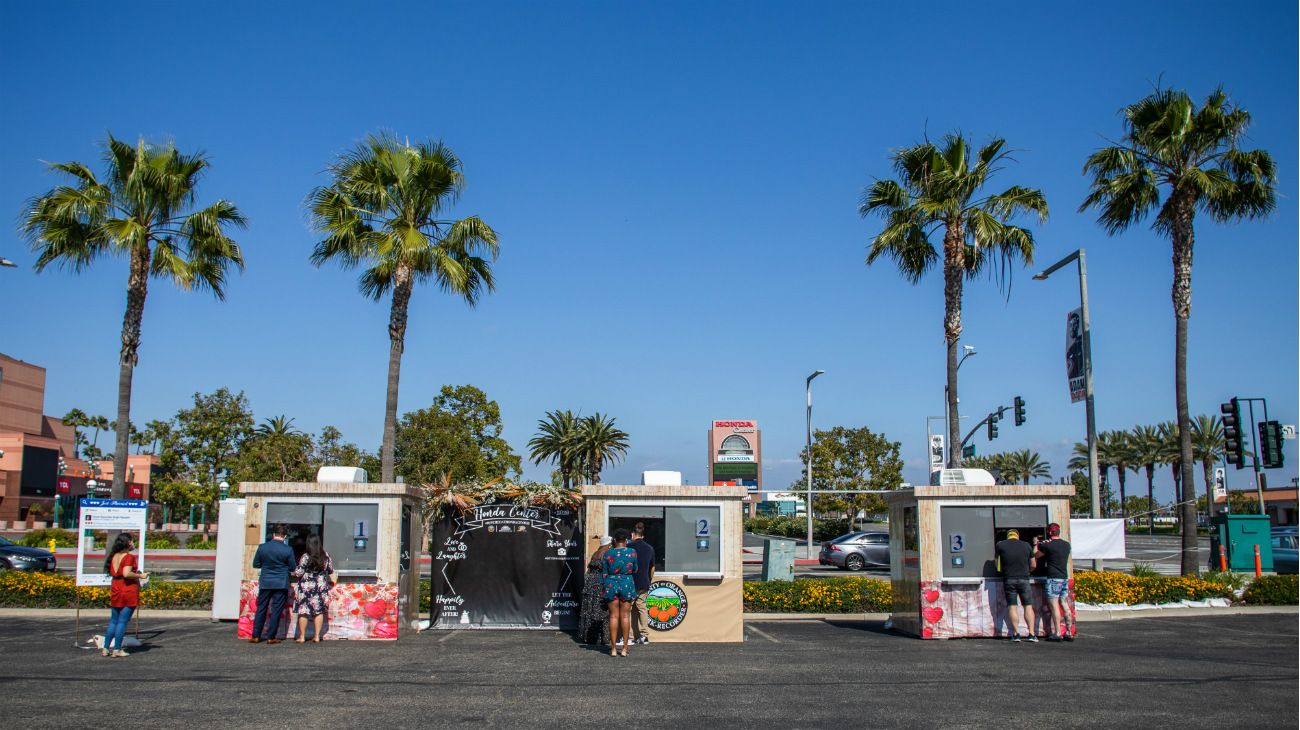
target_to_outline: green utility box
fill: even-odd
[[[1268,515],[1250,514],[1219,514],[1212,517],[1212,525],[1210,565],[1213,570],[1219,570],[1219,545],[1226,546],[1228,570],[1235,572],[1255,572],[1254,554],[1255,546],[1259,547],[1261,571],[1274,572],[1271,539],[1271,523]]]
[[[795,552],[795,542],[787,540],[767,539],[765,543],[762,568],[762,580],[794,580]]]

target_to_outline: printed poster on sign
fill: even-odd
[[[78,545],[76,567],[76,586],[111,586],[111,576],[105,572],[97,557],[88,564],[85,559],[87,550],[106,550],[108,546],[102,544],[96,545],[95,531],[121,532],[127,531],[136,533],[135,542],[137,546],[138,562],[137,570],[146,573],[145,564],[144,540],[147,521],[147,503],[143,500],[121,500],[85,498],[80,501],[80,513],[78,523]]]
[[[1078,402],[1085,399],[1085,382],[1083,340],[1082,308],[1077,308],[1067,314],[1066,347],[1066,359],[1068,384],[1072,402]]]
[[[462,514],[448,515],[433,525],[432,595],[431,624],[434,629],[566,629],[576,627],[584,577],[582,534],[576,509],[498,503],[477,506]]]

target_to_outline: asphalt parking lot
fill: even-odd
[[[0,622],[0,680],[9,727],[366,727],[607,727],[639,721],[647,726],[824,728],[829,727],[1295,727],[1297,715],[1297,617],[1294,613],[1146,618],[1082,623],[1083,639],[1072,644],[1016,644],[999,640],[923,641],[893,635],[878,622],[748,622],[745,643],[737,645],[650,644],[619,660],[579,645],[560,632],[472,631],[428,632],[391,642],[328,642],[318,645],[251,645],[234,639],[234,625],[147,613],[140,627],[145,646],[127,659],[110,659],[73,647],[72,619],[10,615]]]

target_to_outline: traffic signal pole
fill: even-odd
[[[1253,448],[1252,461],[1257,492],[1259,515],[1266,515],[1263,493],[1263,488],[1261,480],[1260,446],[1257,434],[1256,423],[1253,412],[1253,404],[1255,399],[1242,399],[1247,401],[1250,415],[1250,431]],[[1267,420],[1266,401],[1265,402],[1265,420]]]

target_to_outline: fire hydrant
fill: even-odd
[[[56,544],[56,540],[52,538],[48,540],[48,548],[51,553],[55,552]]]

